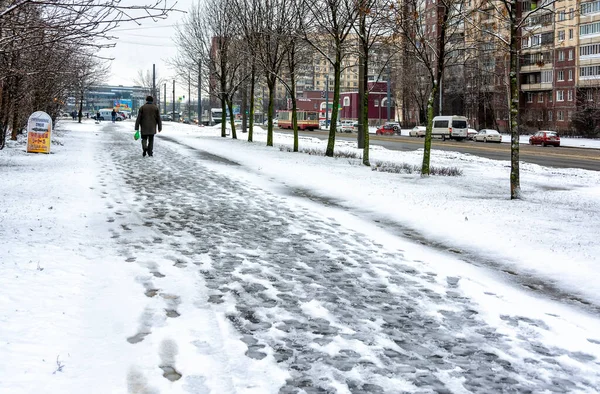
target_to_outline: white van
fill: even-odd
[[[112,109],[102,109],[98,111],[100,114],[100,120],[111,120],[112,118]],[[120,121],[124,120],[123,116],[117,112],[116,121]]]
[[[433,138],[450,139],[462,140],[467,138],[468,121],[466,117],[453,115],[451,116],[437,116],[433,118],[432,136]]]

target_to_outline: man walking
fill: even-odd
[[[143,151],[143,157],[147,155],[153,157],[153,146],[154,136],[156,133],[158,127],[158,132],[162,132],[162,124],[158,107],[153,102],[153,96],[146,96],[146,103],[139,110],[135,125],[135,130],[141,130],[141,135]]]

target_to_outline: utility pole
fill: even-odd
[[[156,86],[155,81],[156,83],[155,72],[155,64],[153,64],[153,78],[152,93],[152,97],[155,98],[156,98]]]
[[[188,119],[191,123],[191,77],[189,71],[188,74]]]
[[[198,110],[198,126],[202,125],[202,117],[201,88],[201,62],[199,62],[198,69],[198,104],[197,102]]]
[[[163,103],[164,112],[165,116],[167,113],[167,97],[166,88],[167,84],[165,82],[164,84],[164,105]]]
[[[391,112],[391,92],[390,73],[390,68],[388,64],[387,71],[387,122],[390,122]]]
[[[357,147],[360,149],[364,149],[365,145],[365,130],[367,130],[368,118],[368,108],[365,112],[365,98],[367,93],[367,77],[365,74],[365,68],[366,56],[364,46],[362,42],[360,42],[359,55],[359,73],[358,78],[359,82],[358,97],[358,114]],[[363,1],[359,5],[359,30],[362,37],[365,37],[366,23],[366,19]],[[367,111],[367,115],[365,118],[365,113]],[[368,107],[368,100],[367,102],[367,109]]]
[[[175,121],[175,80],[173,80],[173,92],[172,111],[172,120]]]

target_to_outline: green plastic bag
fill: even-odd
[[[139,130],[136,130],[134,136],[134,138],[136,141],[140,139],[140,134]]]

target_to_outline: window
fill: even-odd
[[[375,99],[374,102],[374,107],[379,107],[379,100]]]
[[[557,76],[557,81],[564,81],[564,71],[558,71]]]
[[[600,77],[600,66],[588,66],[584,67],[580,67],[580,78],[583,79],[589,79],[596,78]]]
[[[570,121],[572,120],[572,111],[568,110],[567,113],[567,120]]]
[[[541,74],[541,83],[551,83],[553,79],[553,71],[551,70],[549,71],[542,71]]]
[[[593,101],[593,92],[590,88],[589,90],[586,90],[586,100],[589,101]]]
[[[570,69],[568,71],[568,80],[571,81],[573,80],[573,71],[574,70]]]
[[[558,13],[558,21],[564,21],[566,18],[565,11],[563,10]]]
[[[580,36],[597,34],[600,33],[600,22],[595,22],[587,24],[581,25],[580,26],[580,32],[579,34]]]
[[[544,101],[544,94],[542,93],[538,93],[538,103],[543,103]]]
[[[559,101],[564,101],[564,92],[563,90],[559,90],[557,91],[556,92],[556,100]]]
[[[569,40],[572,40],[573,38],[573,29],[569,29],[568,32],[569,32],[568,37],[569,35]]]
[[[570,20],[574,19],[574,9],[572,8],[570,8],[569,13],[569,18]]]
[[[568,51],[568,60],[571,60],[569,61],[573,60],[573,51],[574,50],[570,49]]]
[[[567,96],[567,100],[569,101],[573,101],[573,92],[572,90],[568,90],[567,93],[568,93]]]
[[[564,41],[565,39],[565,31],[563,30],[559,30],[558,33],[558,41]]]
[[[563,111],[557,111],[557,120],[559,121],[563,121],[564,119],[563,115]]]
[[[564,50],[563,52],[562,50],[558,52],[558,61],[564,61],[565,59],[565,55]]]
[[[600,44],[592,44],[590,45],[581,45],[579,48],[579,55],[580,57],[589,56],[599,55],[600,53]]]
[[[550,92],[548,94],[548,101],[549,103],[553,102],[553,94],[554,93]]]
[[[553,113],[552,111],[548,111],[548,121],[552,121],[553,119]]]
[[[527,101],[528,103],[532,103],[533,101],[533,94],[531,92],[527,92]]]
[[[350,97],[344,97],[343,100],[343,106],[345,107],[349,107],[350,105]]]
[[[592,1],[594,2],[589,2],[581,4],[581,14],[584,15],[589,14],[596,13],[600,12],[600,1]]]

